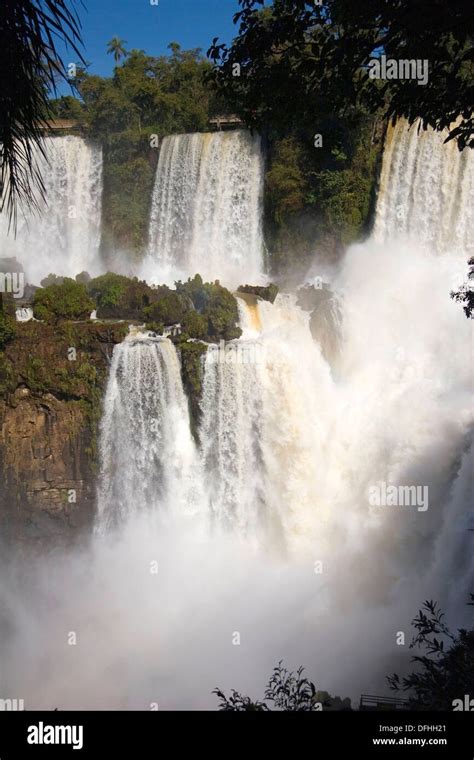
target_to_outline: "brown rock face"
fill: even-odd
[[[123,338],[124,326],[117,328],[95,325],[79,325],[64,332],[37,324],[29,324],[20,329],[16,339],[8,344],[0,357],[0,537],[5,547],[13,547],[16,552],[23,546],[34,544],[40,549],[68,544],[91,534],[95,509],[97,461],[97,429],[108,371],[108,362],[115,344]],[[71,346],[77,348],[77,359],[72,362],[67,357]]]
[[[81,529],[86,530],[91,526],[94,512],[94,475],[90,460],[86,453],[91,436],[87,428],[84,412],[78,403],[60,401],[50,394],[35,399],[26,387],[15,391],[9,404],[0,400],[0,465],[4,478],[0,504],[0,524],[3,536],[8,539],[40,543],[75,538]]]

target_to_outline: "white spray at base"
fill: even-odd
[[[184,451],[173,444],[166,462],[171,470],[160,484],[155,477],[156,459],[160,459],[155,436],[143,435],[142,421],[158,413],[159,383],[150,377],[151,363],[158,363],[162,381],[175,376],[171,345],[166,343],[168,369],[159,347],[146,344],[118,348],[109,388],[121,382],[120,399],[115,395],[112,436],[117,456],[113,488],[119,509],[124,488],[133,510],[120,531],[97,536],[89,552],[35,570],[16,632],[14,651],[22,651],[21,662],[8,651],[3,659],[3,684],[26,697],[27,707],[148,708],[154,702],[162,709],[213,708],[217,705],[212,688],[238,688],[259,697],[271,669],[282,657],[292,669],[303,663],[318,687],[356,700],[361,692],[386,693],[385,675],[402,666],[408,652],[394,643],[397,630],[409,633],[409,622],[425,598],[437,598],[461,626],[473,568],[469,528],[472,460],[468,434],[472,424],[471,359],[467,349],[471,325],[445,293],[452,263],[412,250],[381,248],[375,243],[351,248],[336,283],[344,294],[346,317],[342,356],[333,377],[308,335],[304,316],[286,302],[260,306],[261,340],[266,346],[265,363],[248,371],[259,378],[253,389],[240,375],[241,394],[230,391],[227,365],[222,366],[214,413],[214,437],[228,453],[229,471],[225,473],[224,454],[195,478],[200,511],[183,507],[183,490],[174,475]],[[424,513],[410,507],[370,507],[367,486],[378,481],[429,486],[429,509]],[[263,519],[254,531],[251,494]],[[255,418],[254,397],[261,409],[253,428],[244,421],[246,413]],[[135,477],[138,457],[142,456],[143,483]],[[128,384],[136,371],[143,380],[139,389]],[[67,645],[67,633],[76,631],[78,646]],[[4,601],[5,615],[19,600]],[[209,442],[203,441],[202,450],[210,463]],[[179,401],[177,415],[184,425],[185,414]],[[150,406],[146,413],[137,408],[146,398]],[[208,493],[213,497],[210,519]]]
[[[45,160],[37,147],[33,147],[33,156],[45,184],[46,204],[38,197],[40,212],[30,213],[26,219],[18,214],[18,229],[16,239],[12,232],[8,233],[8,222],[5,214],[0,215],[0,248],[2,257],[16,257],[23,266],[29,282],[39,285],[42,278],[51,273],[73,277],[85,270],[94,275],[101,271],[99,252],[101,231],[102,179],[102,149],[86,142],[83,138],[72,136],[44,138]]]
[[[234,688],[261,698],[268,675],[281,658],[290,669],[303,664],[318,687],[357,701],[361,693],[387,693],[386,675],[407,665],[408,647],[396,646],[396,633],[403,630],[410,641],[410,621],[426,598],[438,599],[456,626],[468,625],[469,609],[465,604],[473,580],[472,525],[472,326],[448,292],[466,266],[462,257],[438,256],[410,244],[368,242],[350,248],[331,286],[340,294],[344,317],[338,359],[330,368],[309,333],[308,318],[289,297],[279,296],[275,304],[241,305],[244,334],[238,343],[259,343],[257,364],[206,361],[199,448],[192,440],[173,346],[137,338],[115,349],[102,428],[102,469],[99,527],[112,523],[115,511],[124,521],[119,531],[99,531],[89,550],[31,569],[29,592],[2,599],[2,612],[16,627],[4,644],[2,682],[7,693],[23,695],[27,707],[150,709],[216,708],[213,687]],[[374,507],[369,502],[369,487],[378,483],[427,486],[429,495],[428,510],[398,506]],[[68,646],[68,632],[77,632],[77,645]]]

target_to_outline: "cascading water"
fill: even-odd
[[[30,307],[23,307],[16,310],[15,314],[16,318],[16,321],[21,322],[26,322],[30,321],[33,317],[33,309]]]
[[[210,347],[206,357],[202,406],[203,416],[201,435],[204,462],[210,485],[212,514],[239,532],[262,537],[265,543],[276,541],[283,547],[304,536],[304,522],[315,507],[314,501],[323,475],[321,464],[326,432],[318,419],[318,406],[330,403],[330,372],[308,330],[308,317],[296,307],[293,298],[280,296],[275,307],[263,301],[257,306],[239,300],[244,336],[225,355]],[[299,356],[305,356],[304,368],[299,361]]]
[[[199,486],[198,465],[194,443],[191,436],[187,401],[182,387],[179,362],[173,343],[166,339],[154,339],[139,333],[131,336],[121,344],[115,347],[101,425],[100,454],[102,468],[100,473],[98,528],[103,531],[140,512],[168,509],[178,515],[191,513]]]
[[[66,276],[75,276],[83,270],[95,275],[100,270],[99,253],[101,229],[102,177],[102,150],[77,136],[44,138],[46,161],[38,149],[34,147],[34,157],[46,187],[46,205],[39,199],[40,213],[29,215],[27,219],[19,215],[17,237],[8,232],[8,224],[4,215],[0,215],[0,255],[8,257],[15,256],[23,266],[29,282],[39,285],[41,279],[51,273]]]
[[[254,280],[261,275],[263,255],[262,220],[263,163],[259,138],[243,130],[215,133],[174,135],[164,138],[161,148],[153,195],[149,230],[148,267],[159,281],[180,276],[192,276],[198,272],[205,278],[213,280],[217,278],[230,285],[238,285],[244,271],[246,277]]]
[[[462,254],[472,249],[472,231],[474,224],[474,164],[469,150],[459,151],[454,140],[444,145],[448,132],[436,132],[430,129],[419,131],[416,123],[410,127],[405,120],[400,119],[394,127],[389,126],[385,144],[379,194],[374,229],[375,238],[384,242],[402,238],[420,244],[432,252],[455,252]]]
[[[136,334],[114,349],[102,423],[98,531],[89,554],[65,557],[28,578],[30,594],[17,614],[20,620],[11,653],[6,646],[2,679],[8,693],[28,694],[28,707],[148,708],[216,708],[215,685],[259,697],[270,671],[281,658],[292,669],[304,664],[319,688],[358,700],[361,693],[387,693],[386,675],[410,666],[408,649],[396,645],[396,631],[410,632],[410,621],[426,598],[439,600],[452,627],[469,626],[468,592],[473,590],[472,527],[472,324],[448,295],[454,279],[464,268],[469,242],[463,234],[466,210],[433,218],[428,196],[417,191],[410,212],[413,218],[430,218],[432,240],[444,240],[446,223],[465,249],[458,255],[438,255],[423,244],[388,240],[394,197],[407,197],[394,186],[405,181],[402,171],[380,187],[378,226],[385,220],[386,234],[350,248],[331,282],[344,318],[334,372],[310,332],[310,314],[299,309],[293,296],[279,294],[275,304],[239,297],[243,336],[229,347],[209,348],[205,358],[199,450],[193,442],[177,356],[171,343]],[[370,488],[381,482],[398,487],[416,485],[428,489],[426,504],[375,506],[369,501]],[[425,136],[407,141],[399,130],[386,150],[397,152],[400,166],[420,165]],[[78,630],[80,646],[67,648],[57,632]],[[443,143],[434,140],[433,165],[442,165]],[[142,518],[150,513],[171,515],[156,526]],[[19,596],[1,600],[9,620]],[[452,190],[463,210],[465,186]],[[123,530],[111,532],[107,528],[124,520]]]

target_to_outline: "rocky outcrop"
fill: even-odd
[[[273,304],[278,294],[279,290],[278,286],[274,284],[270,284],[266,286],[259,286],[243,285],[239,286],[237,292],[244,294],[252,294],[264,300],[268,301]]]
[[[342,316],[337,298],[326,283],[320,282],[317,287],[313,285],[306,285],[298,290],[297,303],[302,309],[311,313],[309,324],[313,339],[319,343],[323,356],[332,367],[336,362],[340,352],[341,330]]]
[[[79,532],[92,524],[94,509],[94,477],[90,459],[86,452],[90,450],[91,434],[87,428],[85,411],[79,402],[60,400],[48,393],[35,398],[27,387],[21,387],[14,392],[8,401],[0,400],[0,465],[3,485],[0,497],[0,524],[2,536],[6,540],[46,543],[76,538]]]
[[[36,323],[18,324],[16,338],[9,342],[0,356],[0,474],[2,485],[0,493],[0,531],[4,543],[16,546],[34,543],[42,547],[77,541],[80,536],[90,534],[95,508],[95,478],[97,470],[97,429],[110,358],[115,344],[122,340],[129,327],[124,325],[66,324],[55,327]]]

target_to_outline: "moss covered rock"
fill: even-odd
[[[178,293],[186,294],[191,300],[196,311],[207,320],[207,332],[205,339],[209,342],[218,342],[222,340],[231,340],[241,337],[242,331],[238,325],[239,315],[237,301],[231,292],[224,287],[217,281],[213,283],[204,283],[199,274],[185,283],[177,282],[176,289]]]
[[[196,438],[199,426],[201,411],[200,405],[202,394],[203,372],[203,363],[207,348],[206,344],[198,341],[191,341],[185,342],[183,341],[179,343],[178,350],[180,355],[183,386],[188,397],[190,410],[192,431]]]
[[[110,272],[93,279],[89,282],[87,288],[97,307],[97,317],[103,319],[120,319],[145,320],[145,310],[158,296],[158,292],[145,282],[139,280]]]
[[[237,292],[242,293],[255,295],[263,300],[268,301],[273,304],[278,294],[279,290],[278,286],[274,284],[270,284],[267,286],[259,286],[243,285],[239,286]]]
[[[144,310],[147,319],[154,322],[162,323],[166,326],[182,323],[185,317],[193,308],[193,304],[185,294],[181,294],[171,290],[166,292],[162,292],[157,296],[157,300]]]

